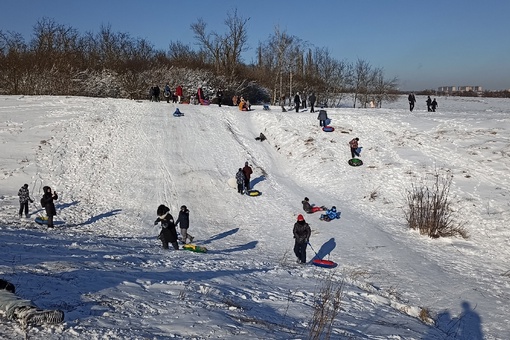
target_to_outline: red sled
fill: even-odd
[[[330,126],[325,126],[321,129],[325,132],[333,132],[335,130],[334,127]]]
[[[319,259],[313,259],[312,262],[314,265],[325,268],[334,268],[338,265],[335,262],[327,260]]]

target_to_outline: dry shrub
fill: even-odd
[[[325,278],[314,301],[312,318],[309,330],[309,339],[317,340],[318,339],[330,339],[334,321],[340,311],[344,282],[345,281],[335,282],[332,279],[334,274],[331,274]]]
[[[411,189],[406,192],[406,205],[405,214],[408,225],[411,229],[418,230],[423,235],[427,235],[432,238],[460,236],[466,239],[469,237],[464,225],[455,221],[451,207],[451,203],[449,197],[452,180],[452,175],[448,173],[442,176],[436,172],[431,186],[425,184],[419,185],[413,183]]]

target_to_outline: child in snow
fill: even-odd
[[[169,249],[169,243],[171,243],[175,250],[178,250],[179,248],[177,241],[177,234],[174,221],[173,216],[169,213],[170,209],[164,205],[160,205],[157,210],[158,217],[153,224],[156,225],[160,222],[162,227],[161,231],[158,237],[162,242],[163,249]]]
[[[194,237],[187,233],[187,231],[189,227],[189,211],[185,205],[183,205],[180,210],[179,213],[177,221],[176,220],[175,224],[177,227],[180,222],[180,230],[182,239],[181,243],[186,245],[186,241],[189,237],[190,242],[193,242]]]
[[[320,207],[312,206],[309,202],[309,198],[307,197],[306,196],[302,202],[303,208],[303,210],[307,213],[314,213],[314,212],[326,210],[325,207]]]
[[[334,205],[331,209],[327,210],[325,214],[323,214],[320,216],[320,220],[328,221],[328,222],[334,219],[339,219],[340,217],[340,212],[337,212],[336,208]]]
[[[0,312],[9,320],[14,320],[19,322],[25,329],[28,325],[35,326],[41,326],[47,324],[57,324],[63,322],[64,318],[64,313],[60,310],[42,310],[36,307],[31,301],[22,299],[15,294],[15,286],[6,280],[0,279]]]
[[[357,138],[352,139],[349,143],[351,151],[351,156],[352,158],[359,157],[360,155],[358,151],[358,147],[359,138],[355,137]]]
[[[320,126],[322,127],[327,126],[326,121],[328,120],[327,111],[322,108],[319,111],[318,117],[317,118],[320,122]]]
[[[19,216],[21,219],[24,209],[25,215],[28,219],[29,216],[28,208],[28,202],[33,203],[33,199],[31,198],[30,197],[29,191],[28,184],[24,184],[23,187],[20,188],[18,192],[20,207],[19,212]]]
[[[297,222],[294,224],[293,233],[295,241],[294,252],[297,258],[297,263],[306,264],[306,250],[309,240],[311,233],[311,229],[309,225],[305,220],[303,215],[299,214],[297,218]]]
[[[239,168],[238,172],[236,174],[236,178],[238,193],[243,194],[244,192],[245,180],[245,176],[242,168]]]
[[[44,194],[42,198],[41,199],[41,204],[45,209],[47,216],[47,224],[48,228],[54,228],[53,219],[56,214],[56,209],[54,203],[54,201],[58,199],[58,197],[57,193],[52,190],[50,186],[44,186],[43,189]]]

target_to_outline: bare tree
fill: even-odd
[[[366,99],[367,94],[370,81],[371,72],[372,66],[366,61],[358,58],[355,64],[353,72],[353,82],[354,98],[354,102],[353,106],[355,109],[357,100],[363,103]],[[366,108],[366,102],[365,105]]]

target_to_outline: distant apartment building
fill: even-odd
[[[442,87],[438,87],[438,92],[452,93],[457,92],[468,92],[470,91],[479,93],[483,92],[483,90],[481,86],[440,86]]]

